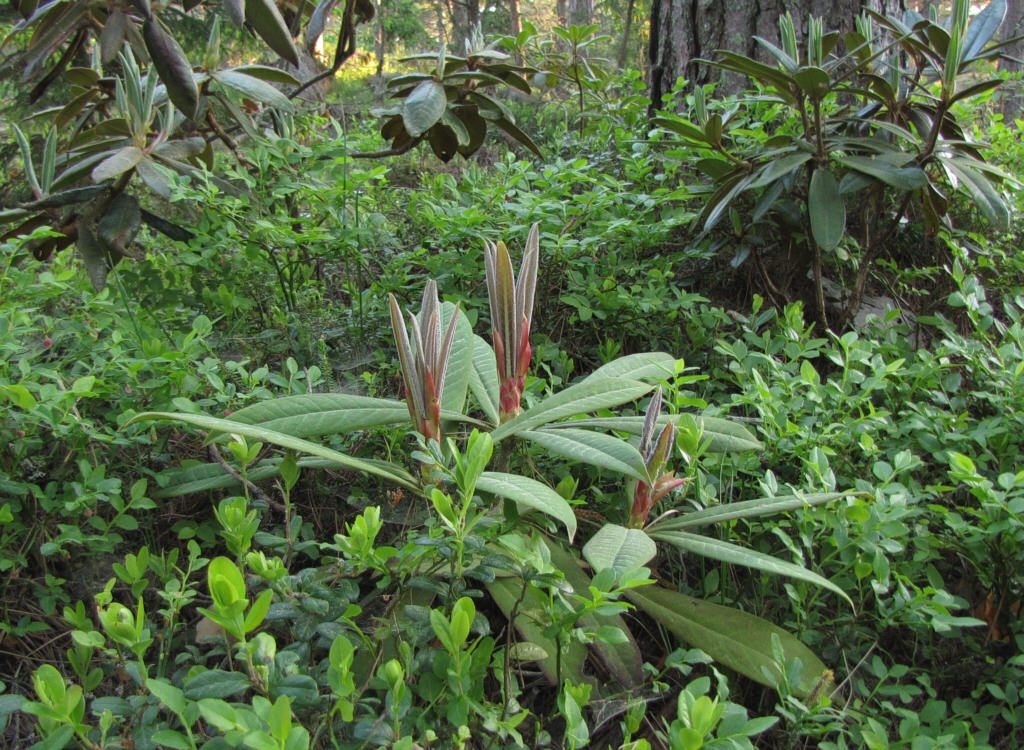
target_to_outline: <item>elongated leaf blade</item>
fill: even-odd
[[[498,472],[483,472],[476,483],[478,489],[515,501],[544,513],[562,522],[565,525],[570,542],[576,533],[577,523],[571,507],[559,494],[546,485],[536,480],[518,475]]]
[[[664,379],[672,376],[675,372],[675,366],[678,360],[671,355],[663,352],[649,352],[629,355],[615,359],[598,368],[589,375],[586,380],[599,379],[607,377],[636,379],[657,378]]]
[[[442,409],[451,412],[460,413],[464,411],[473,366],[474,352],[474,335],[468,319],[460,308],[452,344],[442,398]],[[447,331],[455,305],[445,301],[441,306],[442,330]]]
[[[621,439],[603,433],[567,428],[555,430],[529,430],[520,432],[519,436],[543,447],[552,453],[574,461],[579,461],[622,474],[646,482],[650,482],[642,456],[636,448]]]
[[[816,242],[823,250],[830,251],[837,247],[845,234],[846,220],[846,211],[837,180],[827,168],[818,167],[811,177],[808,196],[808,208],[812,233]]]
[[[695,419],[703,428],[704,439],[710,439],[709,452],[727,452],[760,450],[763,446],[741,423],[722,418],[697,416]],[[578,420],[562,424],[550,425],[548,429],[582,428],[591,429],[611,430],[637,435],[642,434],[644,416],[622,417],[594,418]],[[665,414],[660,417],[657,423],[662,428],[674,416]]]
[[[92,171],[92,179],[97,183],[116,178],[128,170],[133,169],[144,156],[143,151],[136,146],[126,146],[115,152],[98,164]]]
[[[777,682],[764,674],[764,669],[779,676],[780,670],[773,657],[772,635],[778,636],[786,662],[799,657],[803,667],[801,683],[792,687],[797,697],[806,698],[812,691],[821,692],[832,688],[827,682],[826,667],[816,655],[793,635],[766,620],[740,610],[693,598],[680,593],[652,585],[626,591],[625,596],[683,641],[708,653],[714,660],[735,670],[757,682],[775,688]]]
[[[486,340],[478,335],[474,335],[473,343],[472,369],[470,375],[469,386],[480,407],[492,424],[498,424],[500,417],[499,408],[500,388],[494,352]]]
[[[163,419],[184,422],[208,431],[240,435],[275,444],[279,446],[328,459],[345,468],[377,476],[400,485],[415,492],[419,492],[419,487],[412,475],[401,469],[390,465],[386,467],[344,454],[321,445],[257,425],[250,425],[240,422],[216,418],[200,414],[157,412],[147,412],[134,416],[126,426],[139,421]]]
[[[927,177],[922,169],[916,165],[906,166],[900,166],[883,159],[853,155],[836,157],[838,161],[856,171],[873,177],[895,188],[902,190],[913,190],[923,187],[927,181]]]
[[[225,70],[209,74],[212,79],[229,88],[239,92],[253,100],[287,111],[293,111],[293,106],[290,100],[281,92],[269,83],[265,81],[245,73],[232,70]]]
[[[962,57],[962,62],[967,63],[979,55],[985,46],[995,36],[1003,22],[1007,12],[1007,5],[1005,0],[991,0],[975,17],[971,22],[966,35]]]
[[[400,401],[341,393],[321,393],[289,396],[257,403],[234,412],[231,416],[232,421],[263,427],[296,437],[306,437],[339,434],[381,425],[396,424],[408,421],[409,413],[406,404]]]
[[[261,38],[281,57],[293,65],[298,66],[298,52],[288,28],[274,0],[245,0],[244,14],[246,19]]]
[[[194,493],[239,486],[239,481],[226,472],[219,463],[207,463],[184,467],[178,467],[161,472],[159,476],[161,487],[150,491],[150,497],[157,498],[176,497]],[[280,456],[261,461],[247,470],[247,478],[254,483],[279,475]],[[303,456],[296,461],[299,468],[331,468],[337,466],[333,461],[315,456]]]
[[[174,36],[167,32],[156,18],[150,18],[144,22],[142,32],[145,45],[161,81],[166,88],[168,98],[186,117],[195,118],[197,111],[199,94],[192,67],[184,51]]]
[[[419,137],[436,124],[441,118],[447,106],[447,101],[444,86],[435,80],[431,79],[422,82],[415,87],[405,100],[402,107],[402,115],[404,126],[409,135],[415,138]]]
[[[495,442],[524,430],[531,429],[564,417],[610,408],[638,399],[653,390],[654,386],[631,379],[617,378],[592,379],[588,378],[548,398],[497,428],[491,435]]]
[[[774,574],[785,576],[817,585],[835,592],[853,606],[849,597],[842,589],[823,577],[801,566],[758,552],[716,539],[681,531],[673,532],[654,529],[650,534],[655,540],[671,544],[685,552],[689,552],[728,563],[741,565]]]
[[[583,549],[583,555],[596,572],[609,568],[614,569],[618,575],[645,565],[657,554],[657,544],[642,529],[628,528],[614,524],[605,524],[587,543]]]
[[[649,528],[648,531],[673,531],[709,525],[739,519],[786,512],[827,503],[849,496],[850,493],[819,493],[800,496],[793,495],[758,499],[712,506],[705,509],[666,519]]]

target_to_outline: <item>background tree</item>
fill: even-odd
[[[1021,73],[1024,69],[1024,0],[1006,0],[1007,12],[1002,29],[1001,38],[1005,40],[1020,37],[1006,47],[1004,55],[999,60],[999,70],[1014,73]],[[1015,87],[1008,86],[1005,97],[1002,102],[1002,112],[1005,118],[1009,119],[1020,117],[1024,106],[1024,93],[1022,93],[1022,82],[1018,81]]]
[[[790,12],[798,25],[797,32],[802,39],[806,32],[805,26],[809,15],[828,18],[832,27],[841,32],[850,31],[862,9],[869,7],[887,15],[897,14],[905,8],[905,0],[778,0],[723,2],[716,0],[653,0],[650,19],[649,62],[649,78],[651,98],[656,108],[680,76],[684,77],[692,84],[720,83],[719,94],[737,93],[745,85],[742,78],[695,62],[700,58],[711,58],[716,49],[725,49],[768,62],[767,52],[753,41],[756,35],[778,43],[778,18],[786,12]]]

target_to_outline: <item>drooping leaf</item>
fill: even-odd
[[[195,118],[198,105],[198,87],[194,78],[192,67],[184,51],[174,36],[165,30],[158,19],[152,17],[143,24],[142,35],[153,64],[161,81],[166,88],[168,97],[181,112],[190,118]]]
[[[412,491],[418,491],[419,487],[412,475],[397,466],[384,466],[344,454],[322,445],[298,438],[257,425],[250,425],[235,421],[221,419],[200,414],[157,412],[146,412],[133,417],[125,426],[139,421],[164,419],[184,422],[209,431],[240,435],[275,444],[281,447],[315,455],[333,461],[344,468],[377,476],[400,485]]]
[[[575,515],[565,499],[551,488],[536,480],[519,475],[497,472],[483,472],[477,481],[477,489],[512,500],[542,512],[560,521],[565,525],[570,542],[575,534],[577,526]]]
[[[820,693],[831,689],[831,674],[817,656],[792,634],[763,619],[737,609],[693,598],[680,593],[653,585],[626,591],[625,596],[684,642],[709,654],[714,660],[731,668],[759,683],[774,688],[777,682],[764,674],[764,668],[771,674],[780,675],[780,670],[773,657],[772,634],[778,637],[786,661],[799,658],[803,666],[800,684],[791,686],[797,696],[805,698],[813,692]]]
[[[643,481],[649,481],[643,458],[637,449],[619,438],[601,433],[577,429],[564,428],[555,430],[526,430],[518,433],[519,437],[540,445],[550,452],[572,460],[586,463],[606,469]]]
[[[106,284],[107,277],[110,267],[107,253],[98,242],[92,229],[84,222],[79,225],[76,247],[85,264],[87,273],[94,288],[97,292],[102,291]]]
[[[835,157],[838,162],[852,169],[875,178],[899,190],[913,190],[923,187],[927,181],[927,177],[922,169],[915,164],[907,166],[898,165],[884,158],[848,155]]]
[[[628,528],[615,524],[605,524],[587,543],[583,549],[583,555],[596,572],[609,568],[614,569],[618,575],[645,565],[657,554],[657,545],[642,529]]]
[[[97,227],[99,240],[108,252],[128,255],[128,247],[134,239],[140,225],[141,219],[139,203],[135,197],[125,193],[120,193],[114,198],[103,217],[99,220]]]
[[[304,46],[311,56],[316,54],[316,45],[318,41],[323,34],[327,19],[337,4],[339,0],[320,0],[315,7],[306,26],[304,37]]]
[[[421,136],[433,127],[441,118],[447,106],[447,100],[444,86],[435,80],[431,79],[422,82],[416,86],[403,102],[402,109],[402,118],[406,130],[412,137],[417,138]]]
[[[85,202],[99,195],[107,189],[107,185],[91,185],[66,190],[51,194],[42,199],[19,205],[19,207],[28,210],[38,210],[50,208],[56,208]]]
[[[812,233],[815,241],[823,250],[830,251],[837,247],[845,234],[846,220],[846,209],[839,188],[838,182],[827,168],[817,167],[811,178],[808,195],[808,209]]]
[[[295,45],[290,32],[274,0],[245,0],[245,18],[252,26],[258,35],[266,42],[268,46],[282,58],[293,65],[298,66],[298,51]]]
[[[269,83],[258,78],[236,70],[224,70],[209,74],[211,78],[219,83],[244,95],[255,101],[287,111],[293,111],[293,106],[290,100],[281,92]]]
[[[171,193],[171,180],[156,164],[150,157],[144,157],[135,165],[136,173],[145,184],[158,195],[169,200]]]

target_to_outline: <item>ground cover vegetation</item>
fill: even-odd
[[[997,114],[1000,1],[971,16],[964,1],[928,15],[867,16],[842,40],[822,20],[782,18],[771,66],[723,50],[713,62],[751,81],[741,98],[680,84],[654,120],[641,74],[610,63],[629,45],[586,24],[439,46],[392,77],[374,114],[287,96],[310,79],[246,60],[248,42],[201,8],[57,4],[18,8],[28,22],[10,32],[19,65],[74,97],[30,120],[3,123],[14,153],[0,276],[0,726],[6,747],[109,748],[613,747],[618,748],[1014,748],[1024,744],[1024,523],[1024,263],[1021,259],[1020,125]],[[369,5],[323,3],[310,8],[226,3],[226,15],[286,59],[327,31],[343,64],[372,16]]]

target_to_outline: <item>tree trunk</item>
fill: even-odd
[[[617,64],[618,69],[621,70],[625,68],[628,53],[630,37],[632,26],[633,14],[635,6],[635,0],[628,0],[625,16],[625,22],[622,39],[619,49]]]
[[[384,11],[383,2],[378,1],[376,5],[374,39],[374,48],[376,60],[376,70],[374,84],[374,102],[379,104],[383,97],[384,91],[384,81],[383,72],[385,61],[386,40],[383,15]]]
[[[593,0],[568,0],[567,9],[568,23],[571,25],[582,26],[592,23],[593,15]]]
[[[713,59],[716,50],[723,49],[740,53],[774,64],[773,60],[753,38],[756,34],[775,44],[779,43],[777,19],[787,11],[791,12],[799,37],[805,32],[808,14],[824,18],[826,30],[850,31],[854,28],[855,20],[865,6],[885,13],[902,12],[903,0],[719,0],[652,0],[649,51],[650,68],[649,79],[653,108],[657,108],[665,95],[671,91],[679,77],[684,77],[690,85],[719,83],[718,94],[739,93],[749,84],[739,76],[723,73],[697,59]]]
[[[558,25],[564,27],[568,26],[567,0],[556,0],[556,13]]]
[[[1009,122],[1021,116],[1024,111],[1024,94],[1021,80],[1016,80],[1006,85],[1001,106],[1004,121]],[[1001,40],[1024,35],[1024,0],[1007,0],[1007,11],[1000,35]],[[1024,40],[1019,40],[1004,49],[998,65],[999,71],[1014,72],[1021,72],[1024,68]]]

